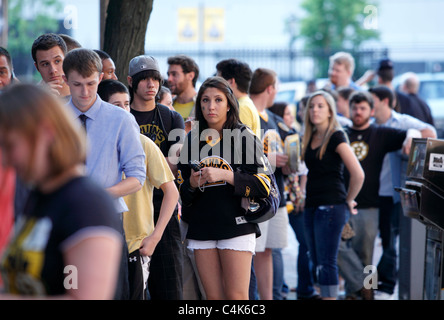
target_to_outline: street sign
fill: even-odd
[[[178,41],[181,42],[195,43],[200,42],[223,42],[225,33],[225,10],[222,8],[204,8],[201,7],[197,8],[179,8],[178,13]]]

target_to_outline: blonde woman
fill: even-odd
[[[111,198],[107,192],[83,175],[86,152],[85,147],[85,135],[79,125],[74,122],[73,116],[60,100],[44,88],[32,85],[18,84],[3,92],[0,102],[0,145],[6,163],[14,167],[19,177],[32,189],[24,212],[16,226],[16,233],[0,261],[0,270],[3,276],[5,295],[0,294],[0,299],[31,298],[40,299],[112,299],[115,292],[122,249],[122,239],[117,230],[118,217]]]
[[[348,139],[336,118],[336,107],[333,97],[325,91],[316,91],[308,99],[304,122],[305,128],[303,143],[302,157],[309,170],[307,180],[305,210],[305,225],[310,255],[317,270],[317,277],[323,299],[336,299],[338,294],[338,277],[337,256],[341,233],[350,213],[357,214],[356,204],[354,200],[361,188],[364,180],[364,173],[355,155],[349,145]],[[343,174],[345,165],[350,174],[350,179],[347,192]]]

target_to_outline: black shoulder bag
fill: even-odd
[[[264,222],[274,217],[279,207],[280,203],[280,195],[272,168],[266,156],[264,156],[264,164],[266,168],[266,173],[270,180],[270,191],[268,196],[264,198],[252,197],[243,197],[241,201],[241,206],[245,212],[244,216],[246,221],[253,223],[259,223]],[[235,144],[234,146],[235,152],[238,152]],[[238,170],[241,171],[239,166]],[[242,157],[238,158],[242,160]]]

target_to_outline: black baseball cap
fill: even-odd
[[[387,69],[393,69],[393,62],[389,59],[388,58],[380,60],[379,65],[379,66],[378,70]]]

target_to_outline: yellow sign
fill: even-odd
[[[225,34],[225,10],[221,8],[206,8],[202,9],[198,8],[180,8],[178,12],[178,42],[196,42],[200,41],[205,42],[223,42]]]
[[[224,9],[218,8],[206,8],[204,14],[204,42],[224,42],[225,24],[225,14]]]
[[[197,42],[199,37],[199,27],[198,29],[199,21],[199,13],[197,8],[180,8],[178,12],[178,42]]]

